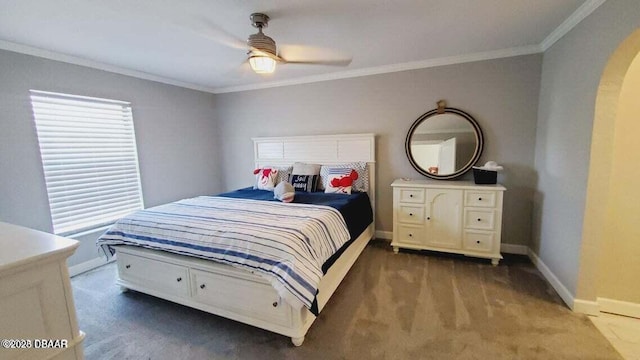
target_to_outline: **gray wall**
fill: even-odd
[[[191,196],[220,192],[218,129],[214,116],[213,95],[88,68],[0,50],[0,220],[48,232],[52,231],[49,209],[38,144],[29,101],[29,90],[33,89],[129,101],[132,103],[144,201],[147,207]],[[82,237],[81,246],[68,263],[72,265],[89,260],[98,256],[94,243],[96,235]]]
[[[533,191],[536,185],[533,166],[541,65],[541,55],[524,56],[356,78],[277,88],[215,95],[216,116],[223,136],[221,140],[223,187],[228,190],[252,184],[253,152],[251,137],[264,136],[323,134],[371,132],[377,134],[377,205],[376,230],[392,231],[392,192],[389,184],[397,177],[423,178],[410,165],[404,152],[404,143],[407,130],[420,115],[436,107],[436,100],[445,99],[448,105],[468,112],[478,121],[485,135],[485,150],[479,162],[495,160],[506,168],[498,180],[506,186],[503,237],[505,243],[528,245],[530,240]]]
[[[535,166],[538,179],[538,190],[536,197],[533,224],[533,249],[570,292],[575,295],[579,270],[584,212],[596,94],[599,82],[608,59],[621,42],[640,25],[640,2],[636,0],[616,0],[606,2],[548,50],[544,54],[537,126]]]

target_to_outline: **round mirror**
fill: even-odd
[[[467,113],[458,109],[445,107],[439,103],[439,107],[424,114],[415,121],[409,130],[405,144],[405,151],[412,166],[420,173],[430,178],[437,179],[452,179],[465,173],[478,161],[483,149],[483,135],[477,122]]]

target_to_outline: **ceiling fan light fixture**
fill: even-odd
[[[251,56],[249,59],[250,67],[251,65],[252,70],[258,74],[269,74],[275,72],[276,62],[273,58],[266,56]]]
[[[282,57],[278,55],[275,40],[263,33],[263,28],[268,27],[269,18],[266,14],[260,13],[254,13],[250,15],[251,25],[259,30],[258,32],[250,35],[247,40],[247,46],[248,50],[247,54],[249,63],[253,71],[258,74],[270,74],[274,72],[276,67],[276,63],[287,64],[311,64],[341,66],[347,66],[351,63],[351,59],[337,59],[333,60],[329,59],[323,60],[294,60]]]

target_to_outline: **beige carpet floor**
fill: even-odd
[[[541,275],[524,256],[508,256],[495,268],[488,261],[426,252],[403,251],[395,255],[386,241],[373,240],[365,250],[309,331],[303,345],[297,348],[285,337],[136,292],[121,293],[115,284],[116,270],[112,264],[73,278],[72,282],[80,326],[87,334],[84,344],[86,359],[622,359],[586,316],[571,312]]]

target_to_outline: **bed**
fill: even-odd
[[[251,217],[270,216],[281,208],[292,223],[280,227],[298,228],[295,217],[301,211],[318,213],[307,233],[300,235],[311,243],[316,243],[309,234],[323,232],[325,237],[321,273],[304,264],[285,268],[266,267],[254,262],[247,256],[234,256],[235,251],[200,254],[197,247],[163,250],[156,248],[156,243],[138,246],[126,243],[103,245],[116,255],[118,272],[117,284],[125,290],[131,289],[238,321],[290,337],[295,346],[301,345],[308,330],[338,286],[374,234],[375,205],[375,136],[371,134],[333,135],[253,138],[255,168],[268,166],[281,167],[301,162],[329,165],[337,165],[355,162],[366,163],[369,179],[364,195],[353,193],[351,202],[322,200],[329,206],[311,207],[303,203],[287,204],[271,201],[270,194],[262,190],[243,189],[211,197],[206,196],[178,201],[155,210],[161,217],[177,208],[197,209],[192,216],[209,219],[209,214],[199,212],[221,208],[233,221],[245,223],[245,218],[235,218],[235,206],[252,209]],[[355,225],[346,209],[363,200],[369,201],[371,215],[366,222]],[[273,236],[269,241],[280,239],[282,243],[289,244],[285,234],[268,235],[273,231],[252,224],[251,229],[260,229],[259,233],[242,234],[247,243],[257,243],[256,239]],[[334,230],[329,224],[340,222],[338,212],[348,223],[347,234],[336,225]],[[219,227],[219,232],[224,234],[235,233],[235,229]],[[306,201],[304,197],[313,195],[296,193],[296,197]],[[236,262],[246,262],[241,269]],[[347,195],[336,195],[346,200]],[[172,243],[161,246],[172,247]]]

